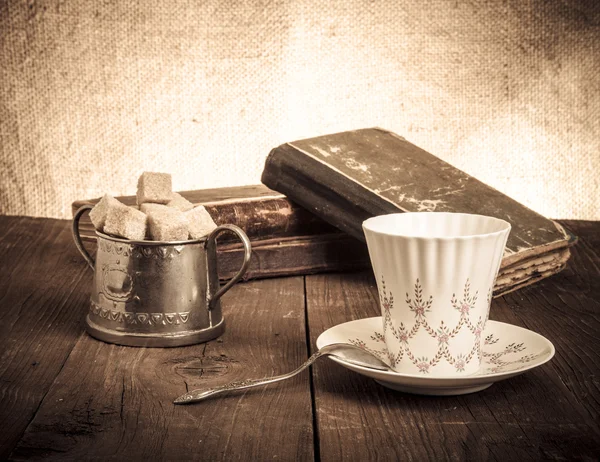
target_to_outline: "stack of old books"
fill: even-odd
[[[262,178],[264,185],[180,192],[182,196],[194,203],[204,205],[217,224],[230,223],[236,224],[245,230],[253,244],[253,257],[247,277],[254,278],[313,273],[325,271],[347,271],[369,267],[370,263],[361,226],[364,220],[375,215],[398,212],[433,211],[474,213],[498,217],[511,223],[512,228],[495,288],[495,296],[535,282],[563,269],[570,255],[569,247],[575,242],[575,237],[566,232],[559,224],[536,213],[514,200],[412,144],[396,134],[377,128],[339,133],[287,143],[272,150],[267,159]],[[220,239],[219,256],[219,273],[226,280],[237,271],[243,250],[240,243]],[[95,240],[92,222],[81,220],[81,235],[89,240]],[[73,212],[85,204],[94,204],[98,199],[73,202]],[[125,204],[135,203],[135,196],[118,198]]]

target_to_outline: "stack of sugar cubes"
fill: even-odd
[[[90,219],[97,230],[112,235],[132,240],[179,241],[203,238],[212,232],[217,226],[209,214],[203,206],[196,206],[177,193],[172,191],[172,180],[171,175],[166,173],[144,172],[139,178],[137,188],[137,206],[127,206],[107,193],[90,212]]]

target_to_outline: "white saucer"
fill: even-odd
[[[515,376],[546,363],[554,356],[555,349],[552,343],[544,337],[527,329],[504,323],[489,320],[483,333],[484,343],[482,347],[483,360],[480,370],[473,375],[458,377],[429,377],[425,375],[402,374],[390,371],[381,371],[351,364],[332,356],[330,358],[349,369],[374,379],[379,383],[392,389],[410,393],[429,395],[458,395],[476,392],[487,388],[495,382]],[[387,362],[386,347],[382,340],[382,320],[380,316],[347,322],[333,327],[320,334],[315,344],[319,349],[333,343],[350,343],[361,346],[380,357],[383,361]]]

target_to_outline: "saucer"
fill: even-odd
[[[501,322],[488,320],[483,334],[482,363],[478,372],[469,376],[451,377],[430,377],[426,375],[404,374],[391,371],[381,371],[351,364],[333,356],[329,358],[347,368],[358,373],[374,379],[383,386],[403,392],[427,395],[458,395],[472,393],[486,389],[496,382],[516,376],[545,363],[553,357],[555,352],[553,344],[543,336],[524,328]],[[349,343],[360,346],[374,354],[387,363],[387,352],[382,333],[382,317],[374,317],[347,322],[333,327],[320,334],[316,342],[317,349],[333,343]]]

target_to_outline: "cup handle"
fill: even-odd
[[[84,258],[88,264],[90,268],[94,271],[95,262],[84,246],[79,232],[79,223],[80,219],[84,212],[91,210],[93,207],[89,205],[85,205],[78,209],[73,218],[72,225],[72,233],[75,244],[77,248]]]
[[[217,273],[216,242],[217,237],[224,232],[229,231],[234,233],[239,237],[243,244],[244,248],[244,260],[240,269],[233,278],[213,294],[209,294],[208,299],[208,306],[209,310],[213,309],[216,302],[237,282],[241,279],[247,270],[250,263],[251,255],[251,244],[249,239],[243,230],[237,226],[229,224],[219,226],[212,231],[207,240],[207,248],[208,258],[209,274]]]

